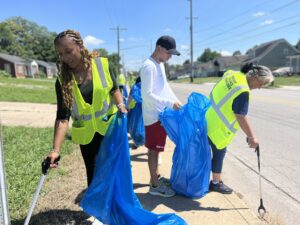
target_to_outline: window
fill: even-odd
[[[11,67],[9,63],[5,63],[4,65],[4,69],[7,73],[11,74]]]
[[[284,48],[283,50],[283,54],[286,55],[290,54],[289,53],[288,48]]]

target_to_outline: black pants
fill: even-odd
[[[89,144],[85,145],[80,145],[81,153],[84,160],[85,165],[86,169],[87,179],[88,187],[91,183],[93,178],[95,166],[95,163],[96,157],[100,149],[101,144],[104,136],[103,136],[96,132],[92,140]]]

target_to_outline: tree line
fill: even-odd
[[[12,17],[0,23],[0,52],[21,57],[27,59],[35,59],[44,61],[49,62],[56,62],[57,58],[53,42],[58,33],[49,31],[46,27],[40,26],[36,23],[21,17]],[[116,74],[117,74],[118,63],[121,61],[117,53],[109,54],[107,50],[103,48],[98,49],[93,50],[99,52],[101,56],[108,58],[111,66]],[[120,69],[123,66],[119,64]]]

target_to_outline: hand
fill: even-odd
[[[256,148],[259,144],[259,142],[257,138],[255,137],[247,137],[247,140],[249,148]]]
[[[124,103],[119,103],[117,106],[118,110],[122,113],[125,114],[123,113],[128,113],[128,112]]]
[[[177,110],[181,109],[181,105],[182,107],[181,103],[177,102],[175,102],[173,106],[174,111],[175,110]]]
[[[48,155],[48,156],[51,160],[50,161],[50,168],[57,168],[58,166],[57,158],[58,159],[60,155],[60,154],[58,150],[55,149],[51,151]]]

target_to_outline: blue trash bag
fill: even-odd
[[[199,198],[204,196],[208,192],[211,166],[211,152],[207,136],[207,128],[205,116],[206,111],[210,105],[209,99],[203,95],[198,93],[193,93],[189,96],[187,105],[182,106],[181,110],[166,109],[166,110],[160,113],[159,118],[168,136],[176,145],[173,156],[173,162],[170,181],[171,181],[172,187],[177,193],[193,198]]]
[[[127,119],[126,114],[118,113],[112,121],[102,142],[101,147],[96,159],[96,163],[94,177],[89,187],[86,191],[80,204],[84,211],[106,224],[113,225],[183,225],[187,225],[187,223],[181,218],[174,214],[157,214],[144,210],[141,206],[138,199],[133,191],[133,187],[130,162],[129,149],[127,134]]]
[[[128,116],[128,125],[127,130],[131,137],[134,143],[137,147],[145,144],[145,131],[143,119],[142,114],[142,104],[140,103],[136,103],[134,108],[129,111]]]
[[[132,88],[130,94],[133,99],[138,103],[142,103],[141,88],[141,82],[138,83],[132,86]]]
[[[123,95],[126,99],[128,96],[128,92],[125,84],[123,87]]]
[[[127,130],[134,142],[134,143],[137,147],[140,146],[144,145],[145,141],[145,131],[142,114],[142,108],[141,87],[141,83],[138,83],[133,86],[131,90],[130,95],[136,103],[135,102],[135,107],[130,110],[128,114],[128,119]]]

